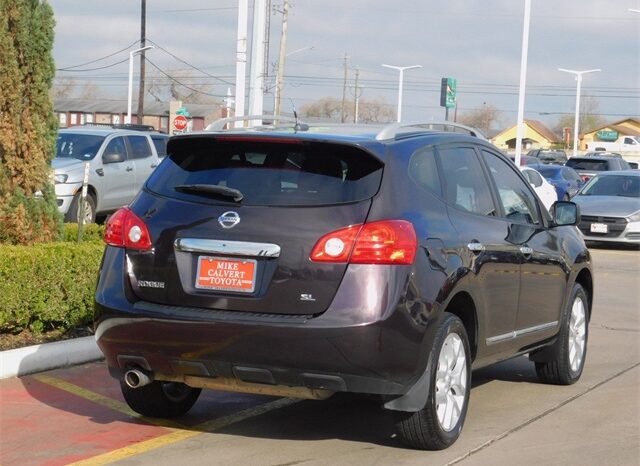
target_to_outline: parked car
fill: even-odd
[[[62,129],[58,132],[55,157],[52,162],[58,206],[66,221],[77,222],[80,217],[80,199],[84,175],[84,163],[89,162],[88,192],[83,216],[85,222],[90,223],[95,221],[97,215],[110,213],[131,202],[147,178],[159,163],[157,148],[158,141],[166,140],[168,136],[149,131],[144,126],[142,131],[120,127],[85,126]]]
[[[535,169],[548,181],[552,184],[556,191],[558,199],[567,201],[574,196],[584,183],[579,174],[572,168],[568,166],[546,165]]]
[[[614,157],[622,159],[623,158],[622,154],[614,152],[598,151],[594,152],[588,152],[582,155],[585,157],[592,157],[607,156]],[[638,164],[637,162],[627,161],[627,163],[631,169],[638,169]]]
[[[533,149],[535,150],[530,150],[527,154],[527,156],[537,158],[541,163],[546,164],[558,164],[562,165],[566,163],[567,159],[566,151],[562,150]]]
[[[542,201],[546,209],[550,210],[553,205],[558,199],[558,197],[555,188],[536,170],[528,166],[521,166],[519,169],[532,186],[538,196]]]
[[[573,168],[585,182],[600,172],[610,171],[629,170],[631,169],[630,165],[622,159],[616,157],[600,156],[591,156],[587,157],[572,157],[567,161],[566,166]]]
[[[295,127],[201,132],[171,137],[167,156],[129,207],[117,211],[106,224],[104,255],[95,296],[95,336],[112,376],[118,379],[127,405],[144,416],[163,417],[183,415],[192,407],[203,388],[318,399],[339,391],[381,395],[385,408],[393,411],[400,440],[414,448],[444,449],[458,438],[466,416],[471,384],[471,370],[528,353],[542,381],[569,385],[579,380],[584,365],[593,291],[590,255],[575,224],[580,220],[575,203],[557,202],[550,216],[520,171],[492,145],[474,136],[395,124],[374,131],[370,126],[308,128],[296,122]]]
[[[585,240],[624,243],[640,244],[640,172],[633,170],[600,173],[590,180],[578,193],[573,199],[580,208],[582,215],[579,228],[584,236]]]
[[[520,166],[532,166],[532,167],[537,169],[539,167],[543,165],[538,158],[528,156],[524,155],[521,155]],[[508,155],[511,161],[515,163],[515,155]]]

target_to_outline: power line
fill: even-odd
[[[100,67],[85,69],[78,70],[66,69],[59,69],[56,71],[73,72],[84,72],[100,70],[110,68],[116,66],[125,62],[129,60],[126,58],[118,62],[108,65]]]
[[[147,58],[145,56],[145,59],[149,64],[172,81],[176,83],[181,86],[191,90],[197,93],[209,96],[223,98],[227,95],[220,95],[209,93],[196,89],[185,84],[179,81],[168,74],[163,70],[152,62]]]
[[[156,42],[150,39],[147,40],[155,45],[159,49],[163,51],[175,59],[184,64],[194,69],[207,76],[217,80],[225,84],[229,85],[234,86],[234,83],[220,78],[209,73],[193,65],[178,57],[160,45]]]
[[[77,68],[101,61],[123,52],[127,50],[138,43],[139,43],[139,40],[136,40],[127,47],[103,57],[80,64],[63,68],[58,68],[57,71],[73,71],[72,68]],[[94,68],[97,69],[102,69],[100,68]]]

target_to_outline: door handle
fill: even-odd
[[[533,249],[527,246],[524,246],[520,247],[520,249],[521,253],[527,258],[528,258],[532,255],[533,251]]]
[[[470,251],[475,253],[479,253],[485,250],[485,248],[483,244],[478,242],[472,242],[468,243],[467,247]]]
[[[99,168],[95,170],[98,175],[100,176],[104,176],[104,170],[101,168]]]
[[[133,171],[133,167],[129,166],[127,168],[126,166],[126,171],[129,172]]]
[[[159,165],[155,163],[154,163],[150,165],[151,168],[155,168]]]

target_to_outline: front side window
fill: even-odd
[[[430,148],[419,150],[413,154],[409,166],[409,177],[419,186],[430,191],[438,196],[442,196],[442,190],[437,168],[434,150]]]
[[[103,158],[105,155],[118,154],[122,155],[125,160],[127,158],[126,153],[127,155],[124,139],[123,137],[116,137],[110,141],[104,151]]]
[[[151,150],[148,141],[147,137],[143,136],[127,136],[128,141],[131,149],[130,158],[135,159],[140,159],[145,158],[151,156]]]
[[[451,205],[461,210],[467,211],[482,215],[492,216],[496,214],[489,187],[481,166],[474,149],[467,147],[440,147],[438,151],[442,168],[445,186],[445,199]]]
[[[482,155],[488,166],[498,191],[498,196],[503,208],[505,217],[510,220],[522,223],[534,224],[538,223],[537,203],[534,196],[523,181],[511,167],[493,154],[483,150]]]

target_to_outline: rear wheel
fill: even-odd
[[[588,311],[589,307],[587,295],[581,285],[576,283],[573,288],[571,298],[563,315],[562,324],[557,340],[547,361],[537,361],[535,365],[538,376],[543,382],[560,385],[569,385],[575,383],[581,376],[585,362],[588,336]]]
[[[81,197],[81,193],[77,193],[74,197],[65,218],[66,221],[76,223],[80,222],[81,215],[80,211]],[[92,195],[88,194],[85,199],[83,216],[85,224],[94,223],[96,216],[96,202]]]
[[[145,416],[160,418],[171,418],[183,415],[190,410],[197,400],[201,392],[201,388],[196,388],[190,387],[182,383],[155,381],[147,385],[137,388],[132,388],[121,381],[120,384],[123,396],[129,407],[138,413]]]
[[[440,450],[446,448],[455,442],[459,436],[463,426],[467,410],[471,381],[470,354],[468,338],[463,323],[456,316],[447,313],[436,334],[433,353],[436,358],[431,366],[430,385],[429,395],[425,407],[418,412],[395,412],[396,424],[400,439],[411,447],[430,450]]]

